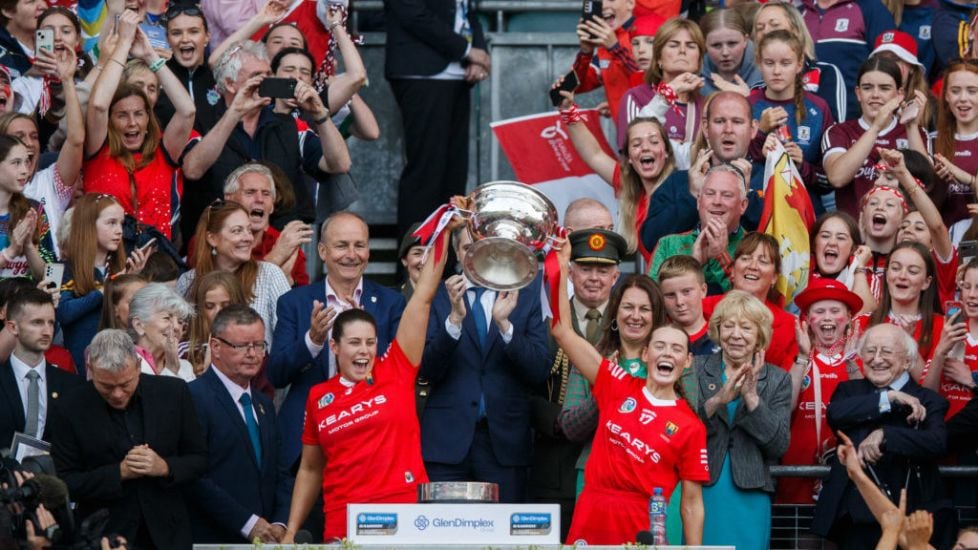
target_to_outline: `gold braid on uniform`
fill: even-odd
[[[557,403],[562,405],[565,397],[569,376],[569,361],[565,353],[562,349],[558,349],[557,353],[548,377],[547,383],[548,397],[552,398],[553,394],[553,376],[559,372],[561,376],[561,382],[559,396]]]

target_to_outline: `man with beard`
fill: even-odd
[[[706,104],[701,129],[706,140],[707,147],[698,151],[685,178],[669,178],[652,194],[647,218],[641,229],[641,237],[646,250],[654,250],[660,240],[667,235],[689,231],[695,228],[697,223],[697,201],[704,184],[706,175],[711,166],[730,164],[740,170],[743,179],[749,181],[749,191],[745,190],[748,205],[740,214],[740,223],[747,231],[756,230],[763,208],[763,187],[764,159],[748,159],[748,152],[751,139],[757,133],[757,125],[752,116],[751,106],[744,96],[733,92],[720,92],[713,95]]]
[[[660,240],[653,255],[649,276],[657,280],[660,267],[666,259],[678,254],[689,254],[704,266],[703,270],[709,295],[721,294],[732,288],[728,273],[733,263],[732,257],[737,246],[745,234],[741,221],[749,202],[747,190],[742,172],[732,164],[720,164],[709,169],[697,200],[698,226],[691,231],[669,235]]]
[[[55,400],[68,389],[83,383],[82,379],[46,362],[44,354],[50,348],[55,329],[55,311],[51,295],[34,287],[14,295],[7,305],[6,330],[16,338],[15,347],[9,359],[0,366],[0,402],[5,403],[0,408],[0,447],[7,447],[16,431],[39,438],[44,435],[47,413]]]
[[[860,462],[891,502],[897,502],[903,487],[907,489],[906,512],[924,509],[934,514],[934,530],[930,542],[937,548],[949,548],[954,543],[956,518],[950,500],[945,497],[936,462],[944,457],[947,444],[947,431],[943,420],[948,407],[947,401],[932,391],[921,387],[909,375],[909,368],[918,357],[917,342],[899,326],[885,323],[869,328],[858,351],[864,367],[865,379],[851,380],[839,384],[826,411],[829,426],[833,431],[845,433],[854,443]],[[834,456],[829,459],[831,470],[817,502],[811,531],[835,542],[841,550],[874,548],[881,535],[880,526],[850,480],[844,465]]]

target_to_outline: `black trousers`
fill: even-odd
[[[402,236],[412,223],[422,221],[438,207],[454,195],[464,194],[468,175],[469,137],[470,85],[463,80],[391,79],[389,83],[401,111],[406,159],[399,183],[397,224]]]

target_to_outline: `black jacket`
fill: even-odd
[[[468,40],[454,31],[456,0],[388,0],[384,2],[385,18],[387,29],[385,65],[385,75],[387,79],[409,76],[431,76],[444,70],[450,62],[462,61],[468,47]],[[486,42],[481,25],[476,15],[476,0],[470,0],[467,17],[472,33],[472,47],[486,49]]]
[[[78,504],[77,515],[82,519],[101,508],[108,508],[110,515],[104,532],[121,534],[131,541],[136,540],[138,525],[143,521],[155,548],[179,550],[192,548],[191,524],[181,490],[205,473],[208,465],[206,444],[186,382],[179,379],[159,376],[141,375],[131,408],[140,407],[142,418],[142,437],[135,441],[90,382],[71,391],[57,402],[50,416],[48,432],[52,435],[52,455],[59,475],[67,484],[71,497]],[[170,475],[165,478],[146,477],[122,481],[119,464],[133,447],[142,443],[148,444],[169,465]]]
[[[891,500],[896,503],[902,488],[907,485],[907,512],[923,509],[933,512],[951,506],[950,500],[945,497],[936,462],[945,456],[947,434],[944,419],[948,406],[947,400],[910,379],[901,391],[918,399],[926,409],[926,419],[917,426],[909,425],[906,419],[910,411],[909,407],[892,403],[890,413],[880,413],[878,389],[866,379],[842,382],[837,388],[827,408],[827,420],[833,431],[845,433],[857,447],[870,433],[881,427],[884,431],[883,455],[873,468],[885,491],[889,491]],[[875,520],[854,485],[849,481],[845,466],[834,457],[830,461],[831,471],[822,489],[816,506],[812,529],[817,535],[828,536],[837,520],[847,516],[854,524],[876,524]]]
[[[206,64],[191,71],[179,64],[174,58],[170,58],[167,65],[191,95],[196,107],[196,114],[193,128],[202,135],[216,124],[220,117],[218,105],[223,102],[215,88],[216,84],[213,73]],[[175,113],[175,108],[162,87],[155,109],[155,113],[163,129]]]
[[[14,432],[23,432],[26,424],[24,407],[9,358],[0,365],[0,448],[7,447],[11,442]],[[61,370],[57,367],[48,363],[46,367],[47,401],[48,419],[54,402],[64,396],[67,390],[82,384],[84,380],[80,377]],[[50,422],[45,421],[45,433],[50,435]]]

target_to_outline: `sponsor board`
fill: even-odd
[[[539,545],[559,544],[560,510],[557,504],[348,504],[347,529],[349,539],[355,544],[472,544],[485,545],[500,544]]]

